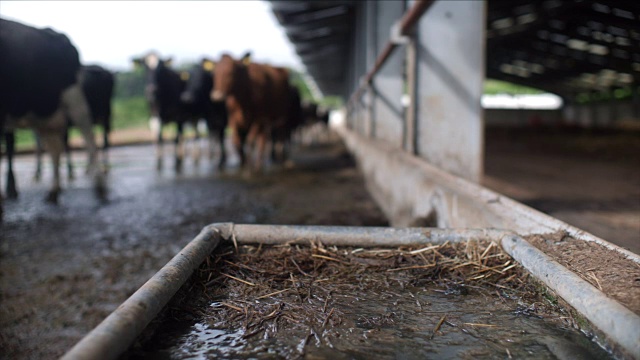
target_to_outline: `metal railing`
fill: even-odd
[[[373,67],[365,76],[363,81],[350,97],[347,103],[347,107],[351,107],[355,100],[360,97],[367,87],[373,80],[374,77],[393,53],[401,44],[393,39],[390,39],[385,46],[383,50],[378,56]],[[404,15],[399,22],[399,36],[409,36],[419,20],[427,11],[436,0],[418,0]]]

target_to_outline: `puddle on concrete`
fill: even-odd
[[[298,359],[425,359],[495,359],[605,359],[613,358],[586,335],[572,327],[573,318],[535,292],[537,288],[527,283],[527,275],[494,245],[472,242],[464,244],[448,244],[423,248],[377,249],[326,248],[316,243],[310,247],[293,245],[275,246],[243,246],[237,254],[233,249],[225,249],[210,258],[190,283],[182,289],[165,312],[162,320],[124,357],[135,359],[264,359],[269,358]]]

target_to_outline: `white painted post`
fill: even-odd
[[[417,44],[417,92],[416,96],[417,136],[417,154],[432,164],[442,169],[478,183],[483,175],[483,159],[484,135],[483,112],[480,101],[482,93],[485,70],[485,31],[486,3],[482,1],[466,0],[464,1],[436,1],[418,24],[416,34]]]

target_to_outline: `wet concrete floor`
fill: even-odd
[[[19,156],[16,163],[19,199],[15,201],[4,200],[4,219],[0,230],[0,357],[17,358],[50,358],[60,356],[101,321],[158,270],[207,224],[218,222],[289,224],[386,225],[386,220],[367,194],[360,176],[343,146],[334,144],[300,150],[295,153],[294,165],[288,169],[272,167],[263,174],[250,177],[240,174],[232,164],[226,172],[218,172],[214,163],[205,159],[196,167],[188,158],[181,174],[175,174],[168,150],[164,169],[160,173],[155,170],[154,150],[150,145],[115,148],[111,154],[112,167],[108,177],[108,202],[102,203],[94,196],[90,180],[81,176],[72,183],[66,183],[58,205],[44,204],[51,174],[47,164],[41,184],[31,182],[35,165],[33,156]],[[83,163],[85,154],[74,154],[75,163]],[[78,165],[78,175],[83,167]]]
[[[272,168],[263,174],[251,177],[244,176],[232,165],[226,172],[218,172],[214,163],[205,159],[197,167],[188,159],[182,173],[176,174],[167,150],[165,169],[156,172],[153,146],[146,145],[115,148],[111,154],[111,171],[108,176],[108,200],[105,204],[95,198],[90,181],[82,176],[72,183],[66,183],[58,205],[44,203],[51,173],[47,167],[42,184],[31,182],[35,165],[33,156],[20,156],[16,164],[20,198],[16,201],[4,201],[5,216],[0,228],[0,358],[50,358],[60,356],[101,321],[157,271],[207,224],[217,222],[280,224],[311,224],[376,226],[387,225],[385,218],[366,192],[363,181],[344,147],[336,144],[296,150],[292,168]],[[74,159],[80,166],[86,156],[75,153]]]

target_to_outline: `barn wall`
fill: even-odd
[[[536,126],[540,125],[545,126],[555,126],[561,123],[563,118],[563,114],[561,110],[542,110],[520,109],[485,109],[484,112],[485,123],[486,127],[519,127]]]
[[[582,105],[576,104],[566,106],[562,113],[564,123],[569,124],[573,124],[588,128],[599,127],[610,127],[627,126],[640,127],[640,101],[636,100],[624,100],[626,101],[603,102]]]
[[[582,105],[575,104],[566,106],[562,109],[554,110],[512,109],[484,109],[485,124],[488,127],[507,127],[548,126],[577,126],[587,128],[606,128],[627,127],[640,128],[640,112],[636,103],[631,100],[626,101],[606,102]]]
[[[476,182],[481,179],[483,171],[483,111],[480,103],[484,79],[485,3],[472,0],[462,1],[436,1],[417,24],[414,34],[407,39],[399,39],[400,47],[376,75],[373,81],[360,96],[349,104],[347,117],[350,128],[366,137],[384,140],[395,148],[404,147],[409,153],[414,153],[437,167]],[[357,89],[368,70],[372,68],[376,58],[390,37],[389,31],[413,2],[391,1],[375,2],[359,2],[356,8],[355,41],[352,56],[352,89]],[[405,91],[410,95],[410,106],[405,109],[401,101]],[[406,40],[410,43],[404,47]]]

